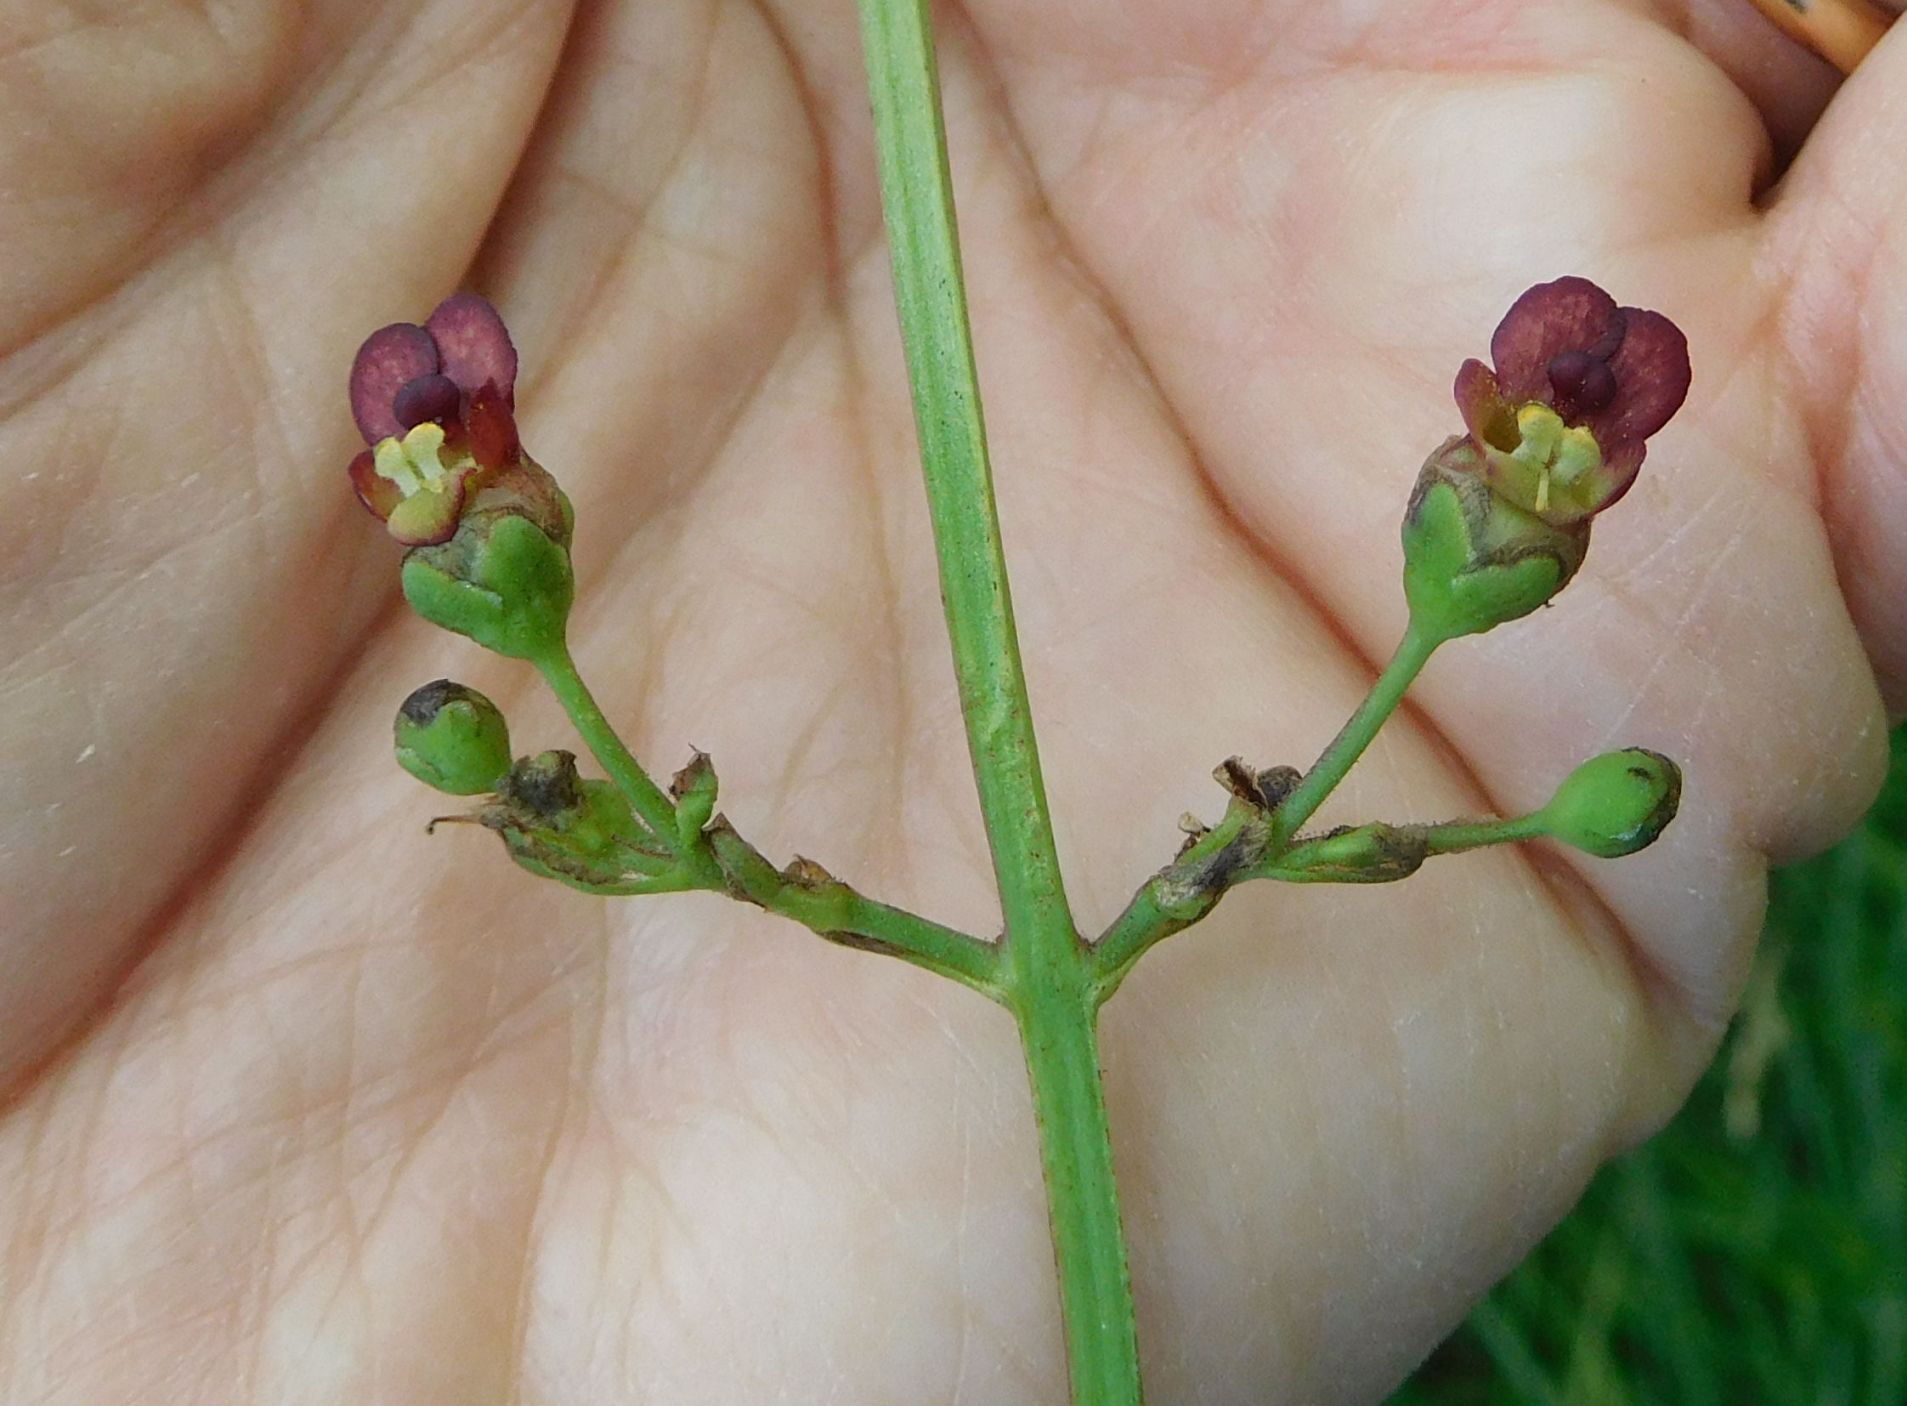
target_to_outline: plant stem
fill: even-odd
[[[1481,848],[1542,838],[1549,833],[1544,814],[1539,811],[1521,817],[1481,821],[1453,821],[1423,827],[1429,853],[1433,856],[1455,854]]]
[[[672,852],[681,849],[675,835],[675,806],[666,793],[655,783],[613,729],[581,677],[565,643],[548,654],[532,661],[564,708],[586,745],[640,818]]]
[[[675,802],[653,782],[602,714],[565,647],[535,662],[602,767],[672,857],[653,873],[633,874],[621,883],[586,882],[549,868],[538,870],[546,876],[598,895],[636,896],[700,890],[727,893],[802,924],[827,940],[890,955],[958,981],[994,999],[1002,999],[1000,950],[995,944],[862,895],[811,861],[799,860],[786,871],[779,870],[719,816],[701,833],[679,833]]]
[[[1074,1399],[1081,1406],[1136,1406],[1142,1396],[1132,1299],[1093,1024],[1098,994],[1089,955],[1075,930],[1058,863],[1017,640],[991,477],[963,283],[928,0],[859,0],[898,313],[913,393],[924,476],[961,706],[1004,918],[1000,968],[1004,997],[1019,1019],[1040,1132]]]
[[[1142,954],[1160,941],[1202,920],[1243,872],[1264,853],[1270,827],[1263,814],[1234,800],[1221,823],[1192,843],[1173,862],[1147,880],[1112,924],[1104,931],[1090,949],[1095,981],[1101,1003],[1110,998]]]
[[[1391,659],[1357,709],[1310,770],[1270,813],[1234,801],[1223,821],[1145,883],[1124,910],[1092,946],[1093,977],[1102,1002],[1117,990],[1140,957],[1155,944],[1202,919],[1235,883],[1254,877],[1290,877],[1279,868],[1281,856],[1296,834],[1336,788],[1402,700],[1407,689],[1443,639],[1419,626],[1413,617]]]
[[[1081,1406],[1138,1406],[1143,1400],[1131,1287],[1096,1040],[1097,992],[1075,986],[1028,992],[1016,1009],[1031,1082],[1049,1203],[1074,1401]]]
[[[1414,618],[1407,627],[1396,651],[1360,705],[1305,776],[1278,807],[1273,817],[1272,852],[1282,848],[1332,793],[1400,703],[1406,691],[1443,639],[1422,629]]]
[[[990,471],[966,306],[928,6],[925,0],[862,0],[861,11],[897,305],[914,399],[920,449],[961,704],[1010,944],[1060,932],[1076,941],[1058,864],[1014,623]]]
[[[890,955],[958,981],[996,1000],[1001,999],[999,951],[994,944],[887,904],[870,899],[810,862],[799,862],[789,871],[778,870],[724,820],[719,817],[706,834],[731,893],[770,911],[798,922],[830,941]]]

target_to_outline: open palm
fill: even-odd
[[[397,549],[350,498],[344,372],[361,335],[470,284],[494,297],[518,334],[524,436],[579,507],[577,657],[652,770],[712,751],[732,817],[771,856],[807,852],[870,893],[985,932],[997,924],[940,620],[885,262],[850,0],[314,3],[11,6],[0,20],[0,564],[7,811],[0,823],[0,1400],[30,1403],[1052,1402],[1065,1380],[1033,1132],[1011,1020],[969,993],[713,897],[598,901],[528,877],[480,832],[422,833],[437,799],[390,764],[389,717],[411,686],[450,673],[503,702],[522,750],[576,744],[527,672],[417,623],[395,598]],[[1907,48],[1886,44],[1833,102],[1779,193],[1756,204],[1769,153],[1811,122],[1823,75],[1729,10],[1634,3],[977,0],[942,15],[943,71],[1008,550],[1074,907],[1095,927],[1172,851],[1180,811],[1216,812],[1215,760],[1308,763],[1401,628],[1396,522],[1419,461],[1456,423],[1448,379],[1526,284],[1575,271],[1681,322],[1694,349],[1694,393],[1556,609],[1445,653],[1327,814],[1416,820],[1537,805],[1576,759],[1628,743],[1675,754],[1689,778],[1682,819],[1650,854],[1615,866],[1539,849],[1442,861],[1390,890],[1247,889],[1147,961],[1105,1015],[1106,1055],[1151,1387],[1158,1402],[1361,1401],[1379,1395],[1565,1207],[1600,1161],[1674,1108],[1729,1013],[1759,918],[1765,865],[1829,841],[1869,799],[1886,739],[1881,699],[1907,672],[1907,232],[1897,221]]]

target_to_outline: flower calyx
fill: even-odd
[[[1494,490],[1481,470],[1481,455],[1472,441],[1460,435],[1447,441],[1423,466],[1406,510],[1403,529],[1405,595],[1416,627],[1439,641],[1483,632],[1532,612],[1551,600],[1573,578],[1587,551],[1590,529],[1587,519],[1560,527],[1524,510]]]

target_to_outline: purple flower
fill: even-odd
[[[1465,361],[1455,380],[1455,398],[1492,486],[1512,503],[1559,526],[1583,520],[1617,502],[1633,483],[1645,456],[1647,438],[1663,427],[1685,401],[1691,379],[1686,339],[1674,323],[1658,312],[1617,305],[1611,296],[1585,278],[1566,277],[1530,288],[1516,300],[1496,330],[1491,347],[1494,369],[1474,359]]]
[[[349,382],[352,413],[370,449],[359,454],[349,468],[357,496],[399,541],[413,546],[443,543],[453,535],[471,493],[522,460],[514,417],[515,348],[500,317],[487,300],[462,292],[442,302],[422,326],[398,322],[370,334],[356,354]]]

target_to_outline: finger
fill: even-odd
[[[1770,174],[1778,174],[1794,156],[1839,84],[1842,70],[1812,48],[1785,33],[1746,0],[1687,0],[1683,22],[1685,36],[1729,77],[1755,107],[1769,133],[1775,157]],[[1771,0],[1772,4],[1792,15],[1785,0]]]
[[[419,312],[458,281],[507,177],[564,25],[561,6],[497,3],[311,7],[309,23],[260,24],[253,41],[274,53],[125,68],[118,27],[103,23],[52,37],[0,75],[0,98],[19,116],[181,163],[176,127],[220,159],[138,184],[114,207],[112,168],[72,197],[116,235],[79,239],[65,291],[13,307],[18,345],[0,366],[0,463],[9,502],[0,526],[0,690],[8,710],[0,767],[13,784],[0,832],[0,891],[8,894],[6,963],[34,978],[0,988],[0,1085],[36,1055],[121,972],[141,922],[237,822],[233,805],[274,770],[269,750],[297,717],[322,704],[323,683],[392,586],[390,546],[357,522],[341,477],[353,440],[341,388],[353,345],[376,323]],[[28,197],[5,206],[36,270],[58,256],[57,207]],[[250,102],[212,92],[249,58],[271,70]],[[153,113],[123,99],[150,71],[163,73]],[[55,54],[72,81],[41,84],[21,66]],[[139,9],[196,34],[194,6]],[[15,133],[11,179],[46,160]]]
[[[1900,181],[1898,155],[1907,139],[1907,34],[1891,34],[1847,82],[1797,162],[1769,221],[1763,253],[1764,266],[1786,282],[1778,323],[1788,377],[1804,401],[1809,437],[1821,464],[1820,491],[1842,586],[1894,717],[1907,710],[1907,450],[1907,186]]]
[[[832,46],[841,72],[804,77],[788,46],[804,33],[771,7],[711,5],[702,0],[661,0],[638,5],[595,5],[584,10],[551,87],[556,97],[538,125],[481,258],[478,275],[508,309],[526,366],[537,455],[561,475],[572,497],[613,496],[618,511],[584,520],[578,562],[602,561],[664,501],[678,499],[723,450],[788,341],[824,310],[837,241],[866,243],[879,230],[871,161],[832,159],[824,126],[829,105],[862,106],[852,7],[805,28],[844,31],[848,43]],[[833,211],[855,209],[856,229],[839,228]]]

